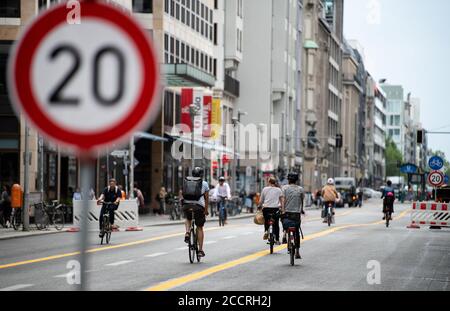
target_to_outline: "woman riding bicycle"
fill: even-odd
[[[299,252],[300,244],[300,234],[301,218],[301,214],[304,214],[303,206],[304,196],[304,191],[302,187],[296,185],[299,179],[299,175],[296,173],[290,173],[288,176],[288,185],[283,186],[282,190],[284,199],[283,198],[282,211],[282,217],[283,229],[287,231],[291,228],[295,228],[295,246],[296,250],[295,257],[297,259],[302,259]],[[283,243],[286,244],[287,242],[286,237],[283,237]]]
[[[394,212],[395,191],[392,187],[392,183],[389,179],[387,182],[387,186],[383,189],[383,193],[382,194],[381,199],[383,199],[383,214],[386,215],[387,209],[389,208],[390,221],[391,219],[392,221],[392,215]],[[386,216],[385,215],[382,220],[386,220]]]
[[[276,244],[279,245],[281,244],[279,240],[280,231],[279,224],[279,215],[276,214],[280,209],[282,205],[282,199],[283,195],[281,189],[277,185],[277,181],[274,177],[270,177],[268,181],[269,185],[262,190],[260,202],[259,209],[263,208],[262,209],[265,221],[265,231],[263,239],[267,241],[269,234],[268,232],[270,225],[269,223],[272,217],[274,221],[273,226]]]

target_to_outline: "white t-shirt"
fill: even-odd
[[[263,208],[276,208],[281,207],[280,200],[280,199],[283,195],[282,191],[280,188],[276,187],[265,187],[262,191],[261,196],[261,200]]]

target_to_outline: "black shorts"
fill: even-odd
[[[204,207],[197,205],[187,204],[183,206],[183,211],[185,215],[185,218],[190,221],[192,220],[192,210],[194,211],[194,215],[195,223],[197,227],[203,227],[206,221],[205,210],[204,212]]]

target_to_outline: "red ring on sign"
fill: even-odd
[[[141,58],[143,79],[141,84],[142,89],[137,101],[128,114],[114,125],[100,131],[89,134],[81,133],[61,127],[46,115],[41,109],[33,92],[31,77],[31,70],[34,56],[41,42],[51,30],[66,22],[67,14],[66,4],[56,6],[37,18],[22,36],[13,54],[13,61],[10,70],[13,92],[17,103],[28,118],[43,134],[63,144],[77,147],[82,152],[88,152],[124,139],[131,132],[140,126],[149,117],[154,119],[159,108],[155,98],[159,85],[159,72],[155,53],[150,41],[142,28],[128,16],[112,6],[94,2],[83,2],[81,8],[82,18],[95,18],[116,26],[126,33],[134,44]]]
[[[438,171],[434,171],[429,174],[428,179],[429,184],[435,187],[439,187],[443,185],[444,183],[445,176],[442,172]],[[431,181],[431,177],[437,174],[441,176],[441,183],[437,184],[436,184]]]

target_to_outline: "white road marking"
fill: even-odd
[[[152,258],[160,256],[166,255],[169,253],[163,252],[159,252],[161,253],[156,253],[148,255],[147,255],[144,257]]]
[[[245,232],[240,235],[242,235],[246,236],[247,235],[251,235],[256,233],[254,232]]]
[[[225,240],[232,239],[236,238],[236,236],[229,236],[222,238]]]
[[[205,245],[209,245],[217,243],[217,241],[208,241],[204,242]]]
[[[52,277],[57,278],[66,278],[70,275],[71,276],[74,274],[71,272],[67,272],[69,273],[58,275]],[[98,270],[89,270],[85,271],[85,273],[91,273],[96,271]]]
[[[27,288],[35,285],[33,284],[20,284],[16,285],[8,287],[1,289],[0,290],[1,291],[13,291],[22,289]]]
[[[185,250],[189,247],[186,246],[184,247],[180,247],[175,249],[176,251],[180,251]]]
[[[124,260],[126,261],[121,261],[109,264],[106,264],[106,266],[117,266],[127,264],[135,261],[133,260]]]

